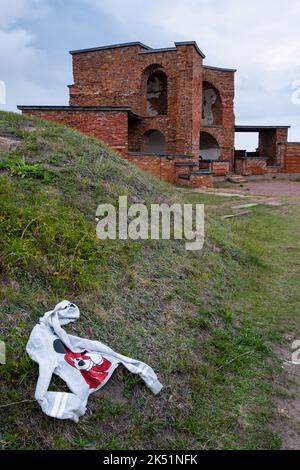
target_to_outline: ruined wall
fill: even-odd
[[[222,161],[212,162],[212,171],[215,176],[227,176],[230,170],[230,163],[228,162]]]
[[[194,159],[198,162],[199,158],[200,148],[200,135],[202,120],[202,109],[203,91],[202,87],[203,79],[203,60],[199,61],[199,57],[194,49],[193,52],[193,69],[192,96],[192,154],[197,157]]]
[[[67,125],[87,135],[95,137],[103,141],[114,150],[118,152],[125,157],[128,153],[128,112],[124,111],[109,111],[91,110],[57,109],[53,110],[47,109],[24,109],[22,114],[29,114],[44,119]]]
[[[140,70],[136,70],[136,59],[139,53],[145,49],[138,45],[132,45],[127,47],[106,49],[86,52],[82,52],[72,55],[74,84],[69,87],[70,91],[70,105],[77,106],[105,106],[130,104],[136,113],[140,113],[141,109],[140,104]]]
[[[213,175],[204,175],[194,174],[196,175],[192,175],[189,181],[189,185],[193,187],[197,187],[210,188],[214,186],[214,180]]]
[[[275,165],[280,164],[278,151],[278,147],[277,143],[280,141],[287,141],[288,137],[288,129],[284,128],[278,129],[272,129],[264,130],[259,133],[259,152],[260,156],[267,158],[268,165]]]
[[[152,50],[138,43],[134,43],[74,52],[72,53],[73,63],[74,84],[70,86],[70,108],[29,110],[23,111],[37,116],[72,126],[83,133],[97,137],[145,170],[167,181],[176,181],[180,170],[168,156],[172,155],[183,156],[192,159],[191,168],[199,165],[200,143],[200,131],[205,131],[216,140],[220,150],[216,155],[224,162],[215,168],[220,174],[233,168],[234,138],[234,71],[209,67],[203,68],[203,55],[194,42],[178,43],[172,48]],[[202,126],[203,96],[203,84],[205,80],[204,90],[216,90],[216,99],[210,104],[213,118],[209,126]],[[145,135],[154,135],[153,131],[160,132],[165,139],[154,159],[144,154],[154,147],[145,144]],[[107,109],[122,106],[128,107],[127,112]],[[95,108],[106,107],[106,112]],[[198,177],[194,175],[191,181],[196,181]],[[139,155],[128,155],[128,151]],[[94,107],[94,110],[82,108]],[[160,155],[165,154],[166,158]]]
[[[205,67],[204,66],[203,71],[204,92],[209,93],[205,90],[209,90],[208,84],[210,84],[219,92],[219,96],[214,103],[211,103],[213,112],[215,117],[214,124],[205,125],[205,120],[202,126],[201,130],[210,134],[217,140],[220,148],[220,160],[230,161],[230,170],[233,170],[234,158],[234,145],[235,127],[234,104],[234,71],[230,71]],[[215,109],[215,107],[218,103],[219,98],[222,109],[221,112]]]
[[[199,164],[199,169],[207,169],[211,171],[215,176],[224,176],[228,175],[229,171],[229,162],[222,161],[218,160],[219,161],[213,161],[208,164],[204,162]]]
[[[119,48],[112,48],[73,54],[74,85],[70,86],[70,104],[74,106],[124,105],[130,106],[133,112],[143,117],[143,121],[130,126],[130,149],[136,151],[141,150],[141,137],[147,130],[158,130],[164,134],[167,142],[167,153],[193,153],[198,159],[201,112],[202,88],[202,58],[198,53],[193,45],[182,44],[168,50],[147,51],[138,45]],[[166,73],[167,80],[165,101],[166,99],[167,114],[154,116],[148,116],[149,112],[147,105],[147,89],[149,77],[154,70]]]
[[[230,168],[233,169],[234,137],[234,71],[204,67],[202,57],[192,44],[176,44],[175,48],[164,50],[148,50],[137,44],[130,46],[80,52],[73,55],[74,85],[70,86],[70,104],[74,106],[83,105],[120,105],[130,106],[133,112],[143,117],[142,121],[129,123],[129,150],[136,152],[143,152],[142,143],[144,134],[150,130],[157,130],[163,133],[166,139],[166,153],[193,154],[196,162],[200,154],[199,143],[201,128],[211,134],[217,141],[220,147],[220,159],[230,161]],[[204,91],[210,88],[216,89],[216,102],[211,105],[216,118],[214,124],[207,126],[202,126],[203,97],[203,82],[205,82]]]
[[[286,142],[287,143],[282,143],[278,145],[279,149],[279,157],[281,161],[282,166],[281,171],[285,173],[300,173],[300,143],[296,143]]]
[[[237,158],[235,164],[236,173],[237,173],[244,176],[261,175],[265,175],[267,172],[267,163],[266,159],[255,158],[241,159]]]
[[[169,159],[158,155],[146,155],[141,154],[136,156],[130,155],[125,158],[130,162],[136,165],[143,170],[167,182],[173,183],[176,178],[176,171],[173,159]]]

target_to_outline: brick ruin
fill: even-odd
[[[138,42],[82,50],[72,51],[74,84],[69,86],[70,98],[69,106],[18,106],[23,113],[69,125],[85,134],[101,139],[124,158],[134,163],[146,171],[171,183],[183,183],[194,186],[213,186],[215,176],[223,177],[235,172],[244,175],[263,175],[271,173],[300,173],[300,143],[288,143],[288,126],[236,126],[234,113],[235,75],[236,70],[208,66],[203,64],[204,55],[195,42],[176,42],[174,48],[154,49]],[[235,132],[257,132],[259,136],[258,148],[256,152],[235,149]]]

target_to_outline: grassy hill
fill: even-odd
[[[232,205],[232,200],[180,190],[159,181],[121,159],[99,142],[59,125],[4,112],[0,114],[0,136],[12,136],[21,141],[18,149],[0,154],[0,337],[7,344],[7,364],[0,366],[0,448],[7,449],[140,449],[281,448],[280,434],[275,425],[275,396],[287,393],[282,382],[280,363],[273,351],[283,340],[283,335],[295,327],[299,298],[296,294],[299,264],[295,263],[295,254],[299,248],[299,206],[292,201],[282,208],[257,207],[252,217],[226,222],[219,217]],[[155,398],[139,379],[120,367],[106,387],[90,397],[87,414],[77,423],[56,421],[43,415],[33,398],[38,368],[26,355],[25,346],[31,330],[41,315],[64,298],[74,302],[81,308],[81,320],[66,329],[70,332],[103,341],[119,352],[145,361],[155,369],[166,388]],[[159,203],[164,202],[206,202],[206,242],[202,252],[187,252],[183,241],[102,241],[96,238],[95,212],[98,205],[105,202],[117,204],[119,195],[128,195],[129,202]],[[57,377],[52,384],[52,390],[65,389]]]

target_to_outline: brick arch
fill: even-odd
[[[159,64],[150,64],[144,71],[142,75],[142,96],[144,100],[144,111],[145,115],[151,117],[167,115],[168,101],[168,78],[166,73],[163,69],[163,66]]]
[[[223,121],[223,108],[221,95],[217,87],[210,82],[204,80],[202,87],[202,125],[207,126],[222,125]]]
[[[221,155],[221,151],[220,146],[217,140],[213,135],[208,132],[204,131],[201,131],[200,136],[200,160],[219,160]]]
[[[142,152],[149,153],[162,154],[166,154],[166,139],[164,134],[160,131],[156,129],[151,129],[147,131],[142,135]]]

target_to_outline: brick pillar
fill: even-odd
[[[192,45],[177,45],[177,108],[176,131],[176,153],[181,154],[193,154],[195,159],[198,159],[199,151],[199,145],[201,108],[202,92],[201,88],[202,74],[202,59]]]

